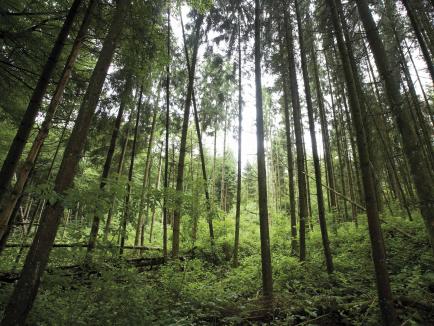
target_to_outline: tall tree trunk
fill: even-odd
[[[375,172],[379,171],[378,151],[376,151],[377,139],[377,135],[373,132],[371,124],[370,113],[371,109],[368,112],[367,105],[368,102],[363,90],[359,70],[356,59],[352,39],[350,35],[350,28],[347,23],[343,7],[341,0],[336,0],[337,9],[340,16],[343,34],[347,49],[353,74],[356,85],[355,86],[359,95],[359,102],[362,113],[363,123],[368,144],[367,145],[369,153],[370,163],[373,167],[369,170],[373,173],[374,188],[378,211],[382,211],[382,197],[377,173]],[[344,82],[339,78],[338,78],[342,96],[344,108],[347,108],[347,95],[346,97]],[[333,49],[335,54],[337,54],[336,48],[333,42]]]
[[[157,178],[155,188],[157,190],[159,190],[160,186],[161,176],[162,154],[162,151],[160,151],[158,162],[157,173]],[[149,237],[149,241],[150,243],[152,242],[153,234],[153,230],[154,226],[156,209],[156,205],[154,203],[152,206],[151,219],[151,221]],[[141,241],[140,245],[142,246],[144,245],[143,241]],[[163,148],[161,143],[161,149]],[[142,235],[143,237],[143,232]]]
[[[145,162],[145,167],[140,199],[138,214],[138,218],[135,237],[134,245],[138,246],[140,242],[142,228],[146,225],[147,221],[144,224],[143,215],[143,211],[146,193],[148,187],[148,183],[151,166],[151,161],[152,163],[151,157],[152,153],[151,153],[154,140],[154,136],[157,117],[157,112],[155,109],[154,111],[151,124],[151,128],[149,138],[147,150],[147,154]],[[158,93],[156,103],[157,107],[160,99],[160,86],[158,86]]]
[[[55,181],[54,191],[60,195],[65,193],[72,185],[81,154],[84,148],[91,121],[95,111],[106,75],[112,59],[123,26],[124,18],[129,6],[129,0],[118,0],[115,12],[107,35],[97,62],[89,82],[89,86],[83,99],[75,125],[65,150],[60,168]],[[48,204],[33,242],[28,252],[20,278],[5,309],[2,325],[23,325],[35,299],[39,286],[41,277],[46,267],[48,259],[58,228],[64,208],[62,202],[58,200]]]
[[[240,12],[241,10],[239,6],[238,11],[237,19],[238,45],[238,142],[237,165],[237,170],[236,201],[235,224],[235,231],[234,242],[233,259],[232,264],[235,268],[239,265],[238,259],[239,245],[240,223],[241,198],[242,164],[242,121],[243,117],[242,112],[243,108],[242,87],[242,82],[241,80],[242,74],[241,39],[241,27]]]
[[[131,212],[130,205],[131,194],[132,186],[132,180],[134,171],[134,167],[137,145],[139,128],[140,116],[142,104],[143,88],[143,83],[140,88],[140,93],[137,105],[136,119],[135,124],[133,141],[132,145],[130,163],[128,175],[127,191],[125,199],[125,203],[124,212],[121,222],[120,241],[120,247],[119,254],[121,255],[123,254],[125,242],[127,225],[130,219]],[[149,105],[145,102],[145,106]]]
[[[419,74],[418,69],[413,58],[413,55],[410,53],[412,52],[405,38],[403,38],[403,41],[405,45],[405,49],[406,49],[409,56],[409,58],[412,64],[413,69],[416,75],[418,81],[419,87],[422,93],[425,103],[427,111],[427,115],[430,116],[431,125],[433,125],[434,127],[434,112],[431,105],[430,104],[426,93]]]
[[[44,66],[36,86],[33,91],[31,98],[17,131],[0,171],[0,201],[4,196],[9,186],[18,163],[28,139],[49,83],[67,39],[80,6],[83,0],[74,0],[62,27],[59,33],[48,58]]]
[[[406,9],[409,18],[413,29],[417,39],[425,61],[432,80],[434,83],[434,64],[431,56],[428,49],[417,21],[416,16],[408,0],[401,0]]]
[[[192,97],[195,128],[198,141],[200,159],[201,161],[201,169],[202,175],[207,208],[207,220],[209,228],[209,232],[212,250],[214,249],[214,234],[212,210],[211,200],[208,188],[208,179],[206,170],[206,166],[201,133],[198,112],[196,104],[195,94],[193,89]],[[187,69],[190,75],[191,68],[188,50],[185,35],[184,25],[181,16],[182,37],[183,35],[184,49],[185,55],[186,57]],[[193,162],[193,159],[190,160]]]
[[[394,156],[390,149],[392,143],[389,136],[385,131],[386,127],[383,119],[373,119],[373,123],[376,128],[384,149],[385,153],[385,157],[387,161],[386,167],[388,171],[391,170],[391,177],[393,185],[397,187],[397,193],[401,206],[405,209],[410,220],[412,220],[412,218],[408,203],[397,172],[396,162],[393,158]],[[379,89],[377,85],[378,84],[374,74],[374,72],[369,55],[365,42],[363,43],[366,59],[368,66],[368,75],[371,85],[373,85],[373,89],[376,96],[377,101],[380,107],[381,112],[385,112],[385,108],[383,106]]]
[[[195,126],[197,137],[198,138],[199,152],[201,163],[201,169],[204,186],[204,190],[205,194],[207,209],[207,220],[209,228],[209,232],[212,249],[214,248],[214,239],[213,216],[213,212],[211,202],[211,200],[208,189],[208,179],[206,170],[206,166],[201,134],[198,114],[196,104],[195,95],[193,91],[193,106]]]
[[[176,190],[179,195],[182,195],[183,187],[184,170],[186,150],[187,135],[190,111],[192,100],[193,88],[198,49],[200,41],[200,31],[203,20],[203,14],[197,13],[194,33],[194,44],[190,71],[188,81],[187,93],[186,97],[181,135],[180,149],[177,169]],[[177,258],[179,254],[180,238],[180,226],[182,203],[181,201],[175,209],[173,223],[172,252],[172,258]]]
[[[225,205],[225,175],[226,155],[226,148],[227,128],[227,113],[228,109],[226,104],[225,108],[224,121],[224,128],[223,133],[224,131],[223,142],[223,154],[221,170],[220,194],[220,208],[225,212],[226,212]]]
[[[263,109],[262,94],[261,71],[261,57],[262,53],[261,44],[261,15],[260,0],[255,0],[255,40],[254,44],[255,62],[255,78],[256,100],[256,116],[257,138],[257,159],[258,179],[259,209],[260,229],[261,251],[262,273],[263,295],[268,301],[273,297],[272,267],[271,262],[270,239],[269,235],[268,214],[268,204],[267,200],[265,152],[264,145],[264,132]]]
[[[14,207],[19,197],[23,192],[25,184],[43,144],[48,135],[54,115],[60,102],[67,83],[71,75],[71,72],[84,40],[91,18],[96,1],[91,0],[87,9],[81,25],[62,73],[62,76],[57,86],[47,110],[44,121],[36,136],[31,148],[23,165],[19,170],[17,180],[11,192],[6,194],[0,195],[3,199],[0,209],[0,238],[2,237],[6,226],[8,222]]]
[[[166,81],[165,85],[166,89],[166,103],[165,126],[165,143],[164,148],[165,152],[164,173],[164,180],[163,184],[164,188],[163,209],[163,254],[164,260],[167,260],[168,255],[167,248],[167,229],[168,219],[167,196],[167,192],[169,185],[169,137],[170,129],[169,131],[170,123],[170,62],[166,66]],[[170,39],[170,8],[171,2],[168,0],[167,3],[167,50],[167,55],[169,59],[171,56],[171,52],[170,48],[171,44]]]
[[[366,31],[368,40],[372,50],[379,71],[385,83],[386,93],[399,130],[401,135],[405,153],[410,165],[410,169],[419,199],[419,204],[420,210],[425,222],[434,256],[434,212],[433,208],[434,188],[434,181],[429,171],[418,140],[414,126],[411,123],[411,119],[409,109],[404,107],[402,98],[400,92],[400,80],[394,69],[389,64],[385,50],[366,0],[356,0],[360,16]]]
[[[318,69],[318,65],[316,52],[314,47],[312,47],[311,52],[313,69],[317,101],[318,105],[319,115],[322,135],[324,146],[324,158],[326,170],[328,177],[328,184],[330,188],[334,189],[335,187],[334,174],[332,161],[331,156],[331,152],[329,136],[326,114],[324,104],[324,100],[319,77]],[[330,204],[332,208],[337,208],[336,200],[336,196],[333,191],[329,191]]]
[[[214,127],[213,140],[213,156],[212,167],[211,188],[212,200],[213,204],[215,203],[216,183],[216,167],[217,147],[217,132],[218,130],[217,125],[216,123]]]
[[[315,124],[309,79],[308,67],[307,63],[306,48],[304,40],[304,31],[302,25],[302,20],[298,0],[295,0],[295,4],[298,28],[299,40],[301,59],[301,63],[305,90],[305,94],[309,121],[309,126],[312,145],[312,150],[317,196],[318,215],[322,238],[325,259],[328,273],[333,273],[333,262],[331,254],[326,222],[324,201],[321,180],[321,170],[317,145],[316,137]],[[306,17],[307,23],[309,23],[310,18]]]
[[[294,166],[292,148],[291,130],[289,108],[289,98],[287,86],[288,85],[286,72],[288,68],[286,64],[283,64],[282,71],[283,82],[284,104],[285,136],[286,134],[287,160],[288,169],[289,187],[289,212],[291,228],[291,247],[292,255],[296,255],[298,246],[297,245],[297,225],[296,210],[295,195],[294,172]]]
[[[125,82],[124,89],[121,96],[121,101],[120,105],[113,129],[111,137],[110,142],[105,161],[99,187],[100,191],[103,191],[107,181],[110,171],[113,157],[120,128],[122,123],[123,113],[131,95],[132,87],[132,79],[130,75],[128,75]],[[99,230],[100,218],[98,211],[93,218],[89,239],[88,241],[87,254],[88,255],[92,252],[95,247]]]
[[[298,182],[299,198],[299,230],[300,246],[299,257],[301,261],[304,261],[306,257],[306,245],[305,241],[306,231],[306,222],[308,217],[307,194],[307,190],[304,152],[303,149],[303,139],[302,141],[303,132],[300,103],[296,70],[296,66],[294,50],[294,42],[292,32],[292,25],[290,20],[288,17],[289,13],[285,10],[284,15],[284,26],[286,37],[286,45],[288,56],[289,73],[293,114],[294,128],[296,141]]]
[[[126,125],[125,139],[124,140],[121,147],[121,151],[119,159],[118,166],[116,173],[116,181],[118,181],[123,172],[123,168],[125,159],[126,152],[128,145],[129,136],[130,130],[130,123],[129,121]],[[115,208],[115,197],[117,196],[113,196],[113,200],[109,209],[107,216],[106,224],[105,224],[103,236],[103,241],[107,241],[111,226],[111,223],[113,216]]]
[[[427,159],[430,163],[432,168],[434,169],[434,154],[432,145],[431,132],[431,127],[429,123],[423,115],[422,108],[420,104],[418,96],[409,70],[401,44],[399,35],[395,32],[396,43],[396,47],[398,51],[401,65],[408,88],[412,99],[413,105],[413,110],[409,111],[415,115],[416,122],[415,126],[419,126],[421,133],[420,137],[426,153]]]
[[[345,167],[343,159],[342,139],[341,136],[341,126],[338,121],[337,114],[335,106],[332,106],[333,120],[336,142],[338,158],[339,166],[339,174],[341,186],[341,190],[344,196],[347,195],[345,179]],[[343,211],[344,209],[343,216],[345,221],[348,221],[348,210],[346,201],[343,201]]]
[[[388,274],[385,262],[385,251],[375,193],[374,183],[370,165],[369,156],[365,131],[363,127],[363,116],[357,89],[355,85],[355,77],[353,73],[348,53],[344,40],[335,0],[327,0],[326,2],[329,8],[332,22],[336,38],[343,67],[353,120],[354,128],[356,131],[358,149],[364,189],[366,207],[366,211],[368,218],[368,225],[371,242],[373,260],[375,269],[380,308],[382,313],[383,321],[384,325],[397,325],[397,321],[396,312],[393,305],[393,301]]]

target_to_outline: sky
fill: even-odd
[[[243,105],[242,160],[242,166],[245,167],[248,162],[252,163],[256,161],[257,144],[256,139],[256,124],[255,126],[256,114],[255,81],[254,76],[254,63],[250,60],[244,64],[242,80],[244,107]],[[425,89],[427,89],[431,80],[427,72],[424,61],[421,59],[421,55],[418,50],[417,53],[412,53],[420,77]],[[179,18],[177,13],[172,12],[171,23],[173,33],[178,43],[178,46],[182,47],[182,32]],[[302,110],[304,130],[304,140],[308,157],[312,153],[310,133],[308,129],[306,113],[302,99]],[[233,152],[236,158],[238,144],[234,134],[229,130],[227,137],[227,149]],[[273,86],[275,78],[262,68],[262,84],[263,88]],[[319,156],[323,156],[322,138],[318,124],[316,124],[316,134]],[[217,151],[218,155],[222,155],[223,149],[223,131],[219,131],[217,138]],[[213,148],[213,137],[203,135],[203,142],[209,153],[211,153]],[[304,90],[303,81],[299,70],[298,73],[298,85],[300,94],[303,98]],[[203,43],[198,52],[198,68],[203,61],[203,57],[205,46]],[[189,8],[183,5],[182,10],[184,24],[190,21],[187,15]],[[214,45],[215,48],[223,54],[226,46],[222,41],[219,46]],[[208,37],[211,41],[217,34],[211,30]],[[416,80],[416,76],[414,68],[410,65],[410,70],[413,78]],[[247,43],[247,51],[252,51],[253,43],[252,39],[249,45]],[[421,94],[421,87],[416,83],[416,91]],[[238,123],[237,118],[230,123],[235,127]],[[242,56],[249,57],[243,51]],[[278,105],[278,103],[272,103],[272,105]],[[196,68],[196,73],[200,70]],[[233,101],[237,105],[237,100]],[[238,97],[237,92],[234,96]]]

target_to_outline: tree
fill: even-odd
[[[23,165],[19,170],[18,177],[16,182],[11,192],[3,195],[3,200],[0,209],[0,238],[3,237],[4,232],[16,204],[24,189],[31,171],[33,168],[37,157],[48,135],[51,124],[58,107],[61,101],[64,90],[71,76],[71,73],[83,43],[96,5],[96,0],[91,0],[89,4],[79,30],[73,44],[69,55],[62,72],[62,77],[57,86],[46,112],[44,120],[41,126]]]
[[[257,155],[258,177],[259,216],[260,222],[261,251],[262,267],[262,274],[263,294],[266,299],[271,300],[273,293],[272,271],[270,245],[268,218],[268,209],[266,177],[266,169],[264,143],[264,124],[263,119],[262,96],[261,67],[261,11],[262,13],[259,0],[255,0],[255,41],[254,45],[255,63],[255,78],[256,100],[256,117],[257,139]]]
[[[182,123],[181,136],[180,149],[177,169],[176,186],[176,191],[180,194],[183,190],[184,166],[185,162],[186,148],[188,125],[193,92],[193,87],[195,71],[197,59],[197,55],[200,39],[200,31],[203,20],[203,15],[198,12],[196,20],[194,34],[194,44],[190,70],[188,78],[188,82],[186,98],[184,109],[183,124]],[[174,213],[173,226],[172,251],[172,258],[177,258],[179,253],[180,237],[181,206],[177,206]]]
[[[131,218],[132,213],[131,212],[130,202],[132,189],[132,182],[134,171],[134,165],[135,161],[138,138],[140,117],[142,109],[143,85],[143,81],[140,87],[138,102],[137,105],[136,117],[133,137],[133,141],[131,150],[130,163],[128,173],[127,193],[125,197],[124,210],[123,216],[121,221],[120,242],[119,254],[122,255],[123,254],[125,242],[127,234],[127,225]],[[148,100],[144,105],[146,110],[148,105]]]
[[[5,194],[9,186],[18,163],[28,139],[44,96],[51,77],[55,69],[65,43],[73,24],[74,20],[78,13],[82,0],[74,0],[62,27],[59,33],[48,58],[44,66],[36,86],[33,91],[32,95],[26,110],[23,116],[19,127],[0,171],[0,202]]]
[[[112,133],[108,150],[101,177],[99,188],[102,191],[106,185],[107,181],[110,171],[113,157],[120,128],[122,123],[123,113],[125,109],[128,104],[132,89],[132,80],[131,76],[127,76],[125,82],[124,88],[122,92],[120,105],[115,122]],[[95,249],[98,234],[100,221],[99,212],[94,215],[92,224],[88,244],[87,253],[88,255]]]
[[[343,67],[352,115],[354,128],[356,131],[356,136],[365,197],[366,210],[368,219],[368,224],[372,250],[380,308],[382,313],[383,321],[385,325],[397,325],[397,320],[396,313],[393,305],[393,301],[388,274],[385,262],[385,250],[381,230],[377,205],[372,171],[370,163],[365,131],[363,127],[362,111],[360,106],[360,102],[355,84],[355,77],[353,73],[347,49],[345,45],[335,0],[327,0],[327,4],[332,22]]]
[[[292,25],[290,20],[288,17],[288,13],[285,9],[284,14],[284,19],[285,41],[288,58],[288,62],[290,83],[292,107],[293,111],[294,129],[296,142],[298,183],[299,199],[299,257],[301,261],[304,261],[306,257],[306,247],[305,243],[306,231],[306,224],[308,216],[307,197],[307,192],[305,164],[305,156],[303,146],[303,128],[301,114],[300,100],[298,91],[298,87],[294,49],[294,44],[292,32]]]
[[[163,254],[164,260],[167,260],[168,253],[167,252],[167,225],[168,219],[167,196],[167,191],[169,184],[169,141],[170,113],[170,64],[169,61],[166,65],[166,82],[165,86],[166,90],[166,101],[165,124],[165,149],[164,178],[164,182],[163,184],[165,193],[164,197],[163,206]],[[170,45],[171,45],[170,38],[170,1],[167,1],[167,55],[169,60],[171,54]]]
[[[55,181],[54,191],[61,196],[71,187],[90,126],[91,120],[96,108],[104,81],[115,50],[117,42],[121,33],[125,16],[129,6],[129,0],[119,0],[108,32],[103,44],[98,60],[94,69],[73,130],[64,153],[61,165]],[[59,198],[53,203],[48,203],[31,247],[27,255],[21,275],[8,303],[2,322],[3,325],[12,325],[23,324],[34,302],[39,286],[41,277],[46,267],[51,249],[56,235],[63,209],[63,202]]]
[[[238,138],[237,173],[237,190],[236,201],[235,224],[234,249],[233,252],[233,266],[238,266],[239,237],[240,227],[241,196],[241,189],[242,167],[242,121],[243,117],[242,112],[243,108],[242,87],[242,83],[241,76],[242,78],[241,55],[241,22],[240,20],[241,10],[239,6],[238,11],[238,54]]]
[[[312,145],[315,179],[317,195],[318,216],[321,229],[324,252],[327,267],[327,271],[332,274],[333,270],[333,263],[330,248],[327,230],[327,226],[325,216],[325,208],[321,180],[321,170],[317,145],[314,116],[313,115],[313,108],[310,85],[308,69],[307,63],[306,46],[304,38],[304,31],[302,25],[302,19],[298,0],[294,0],[298,27],[299,41],[301,56],[301,62],[305,91],[305,95],[307,106],[310,134]],[[309,23],[309,16],[305,20]]]
[[[432,200],[434,197],[434,180],[429,172],[427,163],[425,159],[414,127],[412,124],[409,109],[404,107],[404,103],[400,93],[400,81],[396,71],[390,66],[384,46],[378,32],[367,2],[363,0],[357,0],[357,5],[360,16],[366,31],[367,38],[371,47],[378,69],[384,81],[386,93],[399,130],[401,134],[405,153],[410,165],[413,179],[420,202],[420,211],[424,219],[434,256],[434,212],[432,208]],[[429,150],[432,152],[432,145]]]

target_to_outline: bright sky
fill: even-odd
[[[256,154],[257,148],[255,119],[256,121],[256,108],[254,72],[254,66],[253,62],[249,61],[243,65],[243,98],[245,103],[243,109],[242,157],[242,164],[244,168],[247,162],[256,162]],[[425,89],[429,88],[430,78],[420,53],[413,53],[418,72]],[[172,13],[172,29],[179,46],[182,47],[182,33],[179,18],[177,14]],[[306,149],[308,156],[311,152],[311,145],[310,134],[308,128],[306,114],[302,99],[302,111],[304,127],[304,137]],[[237,152],[237,140],[230,130],[227,136],[227,148],[233,152],[235,157]],[[275,78],[262,69],[262,79],[263,87],[268,87],[273,86]],[[321,135],[319,128],[319,124],[316,127],[316,134],[319,153],[321,157],[323,152]],[[217,142],[217,151],[220,156],[223,150],[223,131],[218,133]],[[204,144],[210,153],[213,147],[213,137],[204,136]],[[298,83],[300,95],[303,97],[304,91],[303,81],[299,70],[298,75]],[[205,47],[202,43],[198,53],[198,68],[203,60],[203,56]],[[184,23],[188,22],[187,14],[189,10],[188,6],[183,6],[182,12]],[[415,69],[410,65],[412,77],[416,80],[416,76]],[[416,91],[421,95],[421,89],[420,85],[416,83]],[[252,51],[253,41],[248,46],[248,51]],[[214,36],[212,30],[209,35],[209,39],[212,40]],[[224,42],[220,42],[220,51],[222,51],[224,46]],[[238,124],[237,120],[231,122],[233,126]],[[243,51],[242,56],[247,57]],[[237,99],[232,102],[238,103]],[[238,97],[237,92],[234,96]],[[277,105],[276,102],[271,105]]]

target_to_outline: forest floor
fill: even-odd
[[[310,231],[307,244],[308,260],[302,263],[290,255],[290,240],[286,218],[279,216],[273,218],[271,230],[272,240],[274,295],[272,309],[261,301],[261,273],[257,222],[251,216],[252,223],[246,223],[241,235],[240,266],[233,269],[230,260],[232,238],[229,234],[232,226],[217,220],[216,256],[212,255],[206,241],[196,243],[193,250],[185,251],[183,259],[161,264],[161,251],[147,251],[142,253],[144,258],[131,255],[122,259],[110,257],[110,252],[96,254],[93,266],[82,267],[84,248],[53,248],[49,269],[45,275],[36,301],[28,321],[28,325],[263,325],[380,325],[377,299],[366,224],[361,214],[358,228],[351,223],[342,223],[330,233],[336,273],[327,275],[323,259],[320,234],[316,227]],[[411,222],[398,217],[384,217],[383,231],[387,249],[389,270],[399,318],[402,325],[434,325],[434,276],[433,263],[422,222],[417,217]],[[4,274],[11,271],[18,248],[8,248],[1,259],[0,308],[3,309],[12,290],[14,274]]]

